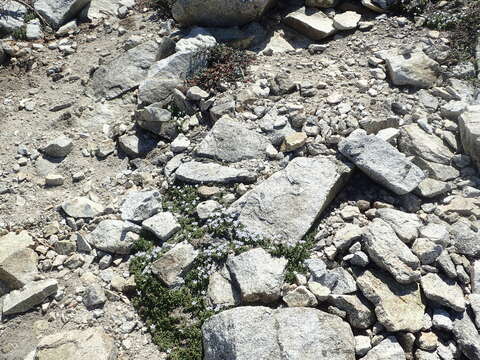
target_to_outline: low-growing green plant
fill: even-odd
[[[206,49],[198,55],[206,58],[206,67],[187,80],[187,86],[198,86],[204,90],[208,90],[212,89],[221,90],[220,83],[232,83],[238,81],[245,81],[248,67],[254,61],[254,55],[244,50],[235,49],[223,44],[220,44]]]
[[[27,39],[26,32],[26,27],[27,26],[23,25],[12,32],[12,35],[15,39],[20,40],[25,40]]]

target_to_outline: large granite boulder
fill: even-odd
[[[34,7],[36,11],[46,19],[53,28],[57,29],[72,19],[76,17],[79,12],[86,6],[90,3],[91,0],[38,0],[34,2]]]

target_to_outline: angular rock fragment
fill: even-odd
[[[389,336],[369,351],[365,357],[361,358],[361,360],[406,360],[405,354],[403,349],[394,336]]]
[[[313,293],[308,290],[305,286],[298,286],[298,287],[290,291],[283,296],[282,300],[286,303],[288,307],[317,307],[318,303],[317,299]]]
[[[163,104],[159,103],[155,103],[137,111],[135,113],[136,120],[139,126],[146,130],[147,130],[168,140],[173,140],[178,134],[177,124],[172,118],[172,113],[168,110],[163,108]]]
[[[162,197],[158,191],[134,191],[128,193],[125,197],[120,208],[121,215],[123,220],[135,222],[140,222],[151,217],[162,210]]]
[[[104,220],[98,224],[94,231],[89,234],[88,239],[89,244],[90,244],[96,248],[104,251],[116,254],[123,254],[121,255],[129,254],[134,242],[138,239],[141,228],[133,223],[116,220]]]
[[[234,285],[239,289],[242,303],[252,303],[256,302],[269,303],[279,299],[281,288],[283,284],[287,262],[285,258],[274,258],[261,248],[257,248],[245,252],[234,257],[230,257],[227,261],[227,266]]]
[[[0,34],[4,35],[7,34],[12,33],[19,29],[25,25],[24,19],[27,14],[27,9],[24,5],[19,3],[15,1],[4,1],[0,6]]]
[[[312,308],[288,308],[273,310],[269,308],[256,306],[258,307],[240,307],[225,311],[214,316],[205,322],[202,328],[205,359],[214,360],[223,360],[280,359],[284,357],[293,360],[355,360],[354,347],[354,338],[349,325],[338,317]]]
[[[294,242],[299,241],[309,229],[317,218],[333,199],[349,178],[351,168],[344,163],[330,157],[319,156],[311,158],[296,158],[283,170],[276,173],[245,194],[230,207],[230,212],[238,214],[238,218],[247,233],[266,238]]]
[[[76,330],[62,331],[42,338],[37,346],[35,359],[40,360],[66,359],[73,360],[85,360],[89,359],[104,360],[111,360],[116,358],[117,352],[113,338],[106,334],[103,329],[98,328],[89,328],[85,330]]]
[[[459,313],[453,323],[453,334],[458,346],[461,351],[468,359],[473,360],[480,359],[480,339],[479,332],[476,328],[472,320],[466,311],[462,313]]]
[[[401,240],[406,243],[410,243],[417,238],[419,229],[423,225],[421,221],[416,214],[412,214],[393,209],[386,208],[382,208],[377,210],[376,214],[380,218],[389,224]]]
[[[65,136],[60,136],[47,144],[43,149],[45,155],[57,158],[63,158],[67,156],[71,152],[73,148],[73,144],[72,140]]]
[[[408,85],[420,88],[430,88],[434,86],[438,78],[438,72],[439,64],[419,50],[408,54],[389,53],[385,58],[388,71],[391,81],[396,85]]]
[[[428,299],[438,304],[449,308],[460,313],[465,310],[465,302],[462,289],[456,284],[455,280],[445,278],[433,273],[422,276],[421,281],[422,290]]]
[[[333,21],[320,10],[311,8],[301,8],[286,15],[283,19],[284,23],[313,40],[320,40],[335,33],[336,29],[333,25]]]
[[[118,138],[118,144],[125,154],[131,158],[141,157],[146,155],[156,147],[158,141],[153,138],[148,134],[139,133],[137,134],[125,134]]]
[[[15,290],[6,295],[3,300],[3,315],[9,315],[23,313],[40,304],[47,298],[57,292],[58,286],[58,282],[53,279],[49,279],[29,283],[19,290]]]
[[[414,282],[420,278],[419,268],[420,264],[419,260],[403,242],[398,238],[393,230],[387,223],[382,220],[377,218],[372,221],[365,232],[365,243],[367,251],[372,261],[376,263],[381,268],[390,272],[399,283],[406,284]]]
[[[457,252],[464,255],[475,256],[480,255],[480,244],[479,237],[480,235],[478,231],[474,231],[468,222],[464,220],[460,220],[455,223],[451,226],[451,235],[453,244]]]
[[[70,20],[77,16],[77,14],[92,0],[38,0],[34,2],[34,7],[37,12],[45,18],[54,29],[57,29],[61,26],[65,24]]]
[[[162,241],[166,241],[169,239],[177,232],[181,229],[180,225],[173,214],[169,212],[161,212],[146,220],[142,222],[142,227],[147,230],[152,232],[158,238]]]
[[[228,162],[236,162],[248,159],[264,159],[266,156],[266,151],[267,147],[270,143],[268,139],[255,131],[247,129],[240,121],[234,120],[227,116],[222,116],[214,125],[210,131],[196,149],[196,154],[202,157],[206,157]]]
[[[362,329],[366,329],[373,325],[376,320],[374,312],[369,308],[370,304],[366,300],[365,298],[354,295],[331,295],[327,298],[329,302],[339,309],[346,312],[348,321],[351,326],[355,328]]]
[[[183,242],[176,245],[170,250],[164,254],[152,264],[152,273],[168,286],[174,286],[183,282],[182,276],[189,271],[194,261],[199,253],[192,245],[186,242]]]
[[[233,287],[231,277],[229,272],[227,268],[223,267],[221,270],[212,274],[209,279],[209,283],[207,291],[207,295],[209,300],[213,305],[217,305],[226,307],[238,305],[240,304],[240,296],[237,290]]]
[[[378,320],[389,332],[404,331],[416,332],[423,328],[424,324],[424,320],[425,306],[422,302],[420,291],[417,284],[402,285],[397,283],[393,278],[382,272],[367,270],[362,275],[357,278],[357,285],[367,299],[375,305],[375,312]]]
[[[75,218],[93,218],[99,215],[104,212],[104,207],[100,204],[96,203],[85,197],[78,197],[70,200],[66,200],[62,205],[62,208],[68,216]]]
[[[176,179],[183,182],[197,184],[205,184],[209,183],[214,184],[224,184],[244,182],[250,183],[256,180],[256,175],[250,171],[228,167],[213,163],[205,163],[192,161],[181,164],[176,171],[175,174]]]
[[[480,135],[480,105],[468,107],[464,113],[459,117],[459,126],[462,143],[464,149],[467,154],[471,156],[476,165],[476,166],[480,168],[480,143],[479,139]]]
[[[339,151],[348,158],[363,172],[372,179],[399,195],[408,193],[415,189],[426,177],[422,170],[412,163],[401,153],[391,145],[377,137],[373,135],[367,135],[365,131],[361,130],[356,130],[347,138],[342,140],[339,144]]]

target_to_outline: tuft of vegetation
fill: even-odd
[[[20,40],[25,40],[27,39],[26,32],[26,25],[23,25],[12,32],[12,35],[15,39]]]
[[[235,218],[225,213],[220,214],[202,223],[196,216],[196,207],[200,201],[197,191],[197,186],[183,185],[170,187],[163,196],[163,208],[179,216],[179,221],[183,228],[169,241],[169,246],[160,247],[155,238],[147,233],[143,234],[133,247],[133,255],[130,264],[130,271],[135,277],[137,290],[131,301],[148,328],[154,342],[160,350],[168,353],[168,360],[202,360],[203,352],[201,326],[206,320],[221,309],[212,307],[206,298],[209,276],[223,267],[229,255],[235,255],[255,247],[262,247],[275,256],[288,259],[286,281],[293,282],[295,272],[305,272],[304,262],[309,256],[314,243],[314,233],[307,235],[305,240],[293,245],[280,244],[246,233]],[[200,252],[191,269],[185,276],[183,285],[173,288],[168,288],[150,272],[150,265],[172,245],[182,241],[188,241]]]
[[[176,0],[140,0],[136,2],[136,7],[140,10],[144,8],[153,9],[156,11],[156,18],[164,20],[172,18],[172,7]]]
[[[232,48],[223,44],[220,44],[213,47],[205,49],[199,56],[206,58],[206,68],[197,73],[186,81],[188,86],[198,86],[206,91],[214,89],[222,92],[222,83],[232,83],[238,81],[245,81],[248,67],[254,60],[254,55],[244,50],[240,50]]]

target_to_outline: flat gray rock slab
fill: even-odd
[[[465,302],[463,292],[460,286],[454,280],[432,273],[424,275],[421,279],[421,283],[422,289],[426,297],[433,302],[437,303],[438,305],[447,307],[458,312],[463,312],[465,309]]]
[[[138,239],[141,228],[139,226],[132,223],[119,220],[104,220],[98,224],[94,231],[89,234],[87,239],[90,245],[91,245],[98,249],[111,253],[124,255],[129,254],[134,242]]]
[[[46,336],[40,340],[36,350],[35,359],[40,360],[66,359],[73,360],[88,360],[92,359],[99,360],[111,360],[116,358],[117,354],[117,350],[113,338],[107,334],[101,327],[89,328],[85,330],[75,330],[63,331]]]
[[[476,328],[473,321],[470,317],[467,312],[462,312],[464,313],[457,314],[457,318],[453,321],[453,334],[458,346],[460,350],[468,359],[473,360],[480,359],[480,339],[479,332]]]
[[[98,68],[93,75],[87,93],[96,98],[101,98],[112,99],[118,97],[127,92],[137,87],[142,80],[146,79],[148,71],[158,58],[159,46],[156,41],[152,40],[137,46],[129,50],[115,59],[111,62]]]
[[[280,297],[281,290],[284,280],[287,261],[285,258],[274,258],[261,248],[257,248],[245,252],[234,257],[230,257],[227,262],[227,267],[233,282],[240,291],[241,299],[243,303],[253,303],[258,302],[269,303],[278,300]]]
[[[380,218],[389,224],[401,240],[406,243],[410,243],[418,237],[419,229],[423,226],[422,222],[416,214],[407,213],[402,211],[387,208],[377,209],[376,215]]]
[[[256,180],[255,174],[247,170],[224,166],[214,163],[205,163],[192,161],[181,164],[176,171],[175,174],[176,179],[183,182],[195,184],[220,184],[241,183],[245,182],[250,183]]]
[[[53,295],[57,292],[58,286],[57,280],[51,279],[27,283],[21,290],[15,290],[6,295],[3,300],[3,315],[11,315],[25,312],[40,304],[48,297]]]
[[[121,215],[123,220],[135,222],[140,222],[149,218],[156,214],[162,210],[162,197],[158,191],[134,191],[127,193],[120,208]]]
[[[78,197],[73,199],[67,200],[62,204],[62,208],[68,216],[75,218],[93,218],[103,213],[105,208],[100,204],[96,203],[85,197]]]
[[[180,284],[183,282],[182,276],[190,269],[199,252],[190,244],[186,242],[183,242],[176,245],[170,250],[164,254],[152,264],[152,273],[168,286],[172,286]]]
[[[270,142],[266,137],[253,130],[246,128],[244,124],[227,116],[223,116],[215,124],[210,131],[196,149],[196,154],[201,157],[205,157],[228,162],[236,162],[248,159],[265,159],[266,155],[266,150]]]
[[[61,26],[65,24],[70,20],[76,17],[79,12],[87,5],[89,4],[91,0],[38,0],[34,2],[34,7],[36,11],[45,18],[54,29],[57,29]]]
[[[367,252],[370,258],[376,265],[392,274],[396,281],[403,284],[411,283],[420,279],[420,261],[412,252],[407,245],[400,240],[395,233],[390,225],[381,219],[376,218],[370,223],[365,232],[365,244]]]
[[[273,310],[265,307],[255,306],[257,307],[240,307],[225,311],[212,317],[204,323],[202,328],[205,359],[214,360],[249,360],[253,359],[262,360],[276,359],[303,360],[355,360],[354,339],[350,326],[340,318],[316,309],[299,307]]]
[[[361,358],[361,360],[407,360],[403,349],[394,336],[389,336],[383,340],[377,345],[375,347],[368,351],[367,355]]]
[[[473,160],[477,167],[480,167],[480,140],[479,142],[480,134],[480,105],[468,107],[465,112],[460,115],[458,124],[459,126],[462,144],[464,149],[467,154],[471,156]]]
[[[464,255],[472,256],[476,256],[480,255],[480,244],[479,237],[480,235],[478,231],[474,231],[468,222],[463,220],[460,220],[453,224],[450,229],[451,237],[453,241],[453,244],[457,252]]]
[[[356,130],[347,138],[342,140],[339,144],[339,151],[348,158],[363,172],[375,181],[384,186],[398,195],[402,195],[413,191],[426,177],[422,170],[407,159],[405,155],[401,153],[394,147],[385,141],[374,135],[367,135],[364,130]]]
[[[331,19],[321,11],[317,9],[304,7],[289,13],[283,18],[283,22],[297,31],[313,40],[321,40],[335,33],[334,21]]]
[[[173,214],[169,212],[161,212],[146,220],[142,224],[143,228],[152,232],[158,238],[162,241],[166,241],[169,239],[177,232],[181,229],[180,225]]]
[[[434,86],[438,78],[438,74],[439,64],[420,51],[416,51],[407,55],[400,54],[393,52],[388,54],[385,58],[389,76],[394,85],[407,85],[420,88],[430,88]]]
[[[400,331],[416,332],[423,328],[424,324],[424,316],[426,307],[422,302],[420,290],[417,284],[402,285],[396,282],[394,279],[384,272],[367,270],[362,275],[357,278],[357,285],[363,294],[375,307],[375,311],[378,321],[385,327],[387,331],[395,332]]]
[[[351,167],[333,157],[320,156],[309,158],[296,158],[290,162],[286,168],[274,174],[241,197],[230,207],[229,211],[238,215],[238,219],[248,233],[252,235],[287,242],[295,242],[301,240],[321,213],[331,202],[347,181],[351,172]]]

